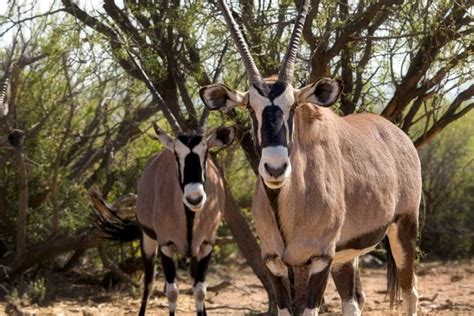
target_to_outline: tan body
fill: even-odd
[[[388,121],[379,116],[371,114],[356,114],[341,118],[328,108],[318,107],[312,104],[304,104],[296,109],[293,145],[290,157],[293,168],[291,176],[280,190],[278,199],[279,227],[262,182],[259,177],[256,187],[256,194],[252,207],[257,230],[262,242],[262,257],[276,254],[288,265],[305,265],[312,257],[321,256],[334,257],[334,265],[346,262],[361,253],[355,251],[352,255],[340,257],[341,253],[335,253],[336,246],[341,246],[356,238],[379,229],[387,228],[397,216],[407,215],[417,222],[419,205],[421,194],[421,171],[417,152],[409,138],[398,128]]]
[[[211,160],[207,159],[205,191],[207,192],[208,198],[203,209],[195,214],[191,248],[188,243],[185,211],[183,203],[182,193],[177,176],[178,172],[175,158],[172,152],[166,149],[161,153],[154,156],[150,159],[138,183],[137,212],[137,218],[140,225],[151,229],[156,233],[157,241],[159,247],[166,245],[170,242],[175,245],[177,252],[182,256],[193,256],[201,258],[204,244],[214,245],[215,240],[215,234],[220,222],[221,214],[224,209],[225,197],[224,186],[217,169]]]

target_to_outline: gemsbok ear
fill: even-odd
[[[242,92],[228,88],[226,85],[219,83],[202,87],[199,92],[201,98],[204,103],[209,110],[213,110],[222,109],[226,112],[236,106],[243,106],[247,104],[247,100],[248,98],[247,93]]]
[[[320,106],[327,107],[331,106],[335,102],[336,102],[343,89],[343,84],[341,80],[336,80],[329,78],[322,78],[317,81],[298,90],[296,90],[295,95],[298,104],[310,102],[316,104]]]
[[[219,147],[226,146],[232,143],[233,140],[235,135],[235,129],[232,127],[220,127],[211,132],[207,139],[208,146],[209,148],[214,147]]]
[[[167,133],[162,130],[153,122],[153,127],[159,141],[168,149],[172,151],[174,150],[174,141]]]

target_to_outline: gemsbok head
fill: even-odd
[[[184,132],[180,129],[174,129],[175,136],[172,137],[162,130],[155,124],[153,124],[154,129],[158,138],[165,147],[175,154],[178,172],[178,179],[183,192],[183,202],[191,211],[198,211],[202,209],[205,204],[207,197],[204,187],[206,176],[205,172],[207,159],[208,150],[213,147],[220,147],[229,144],[233,139],[234,129],[227,127],[220,127],[214,130],[206,137],[204,129],[208,118],[209,111],[205,108],[195,132]],[[172,126],[178,126],[177,123]]]
[[[295,61],[310,1],[302,0],[288,49],[277,78],[273,80],[262,79],[241,32],[224,0],[217,0],[243,61],[249,81],[249,91],[241,92],[222,84],[214,84],[201,88],[200,95],[209,110],[228,109],[237,106],[247,107],[252,119],[254,140],[260,155],[255,195],[252,206],[252,210],[257,232],[260,238],[263,258],[272,280],[280,316],[293,313],[292,292],[288,289],[289,277],[288,269],[307,266],[309,273],[304,306],[297,306],[297,311],[304,311],[303,315],[317,315],[329,274],[331,273],[341,298],[343,315],[360,315],[364,305],[365,296],[362,291],[357,267],[358,257],[370,251],[387,236],[388,276],[388,292],[393,303],[401,290],[407,315],[416,315],[417,303],[416,280],[414,269],[418,223],[418,212],[421,196],[421,168],[416,149],[407,135],[392,123],[377,115],[364,113],[341,117],[328,108],[338,99],[343,87],[341,80],[322,78],[299,89],[293,86]]]
[[[246,107],[249,111],[252,118],[257,148],[261,155],[258,171],[267,186],[272,189],[276,189],[282,186],[291,174],[292,166],[289,158],[292,145],[295,108],[300,104],[309,102],[326,107],[331,106],[338,98],[342,90],[342,85],[341,81],[328,78],[322,78],[300,89],[293,87],[293,74],[296,56],[307,11],[309,5],[302,5],[290,42],[289,48],[277,78],[263,79],[251,56],[247,45],[229,11],[228,7],[224,4],[223,9],[225,18],[238,45],[247,73],[250,84],[249,90],[245,92],[238,91],[230,88],[224,84],[215,84],[202,88],[200,92],[201,97],[210,110],[220,109],[228,110],[236,106]]]

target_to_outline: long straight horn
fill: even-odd
[[[206,107],[204,107],[203,112],[202,114],[196,130],[196,134],[204,134],[207,122],[209,115],[209,109]]]
[[[218,0],[217,2],[224,16],[227,25],[229,30],[243,60],[247,73],[248,78],[251,84],[261,82],[262,78],[251,55],[247,44],[238,26],[231,13],[229,8],[224,0]]]
[[[300,41],[304,25],[309,8],[310,0],[301,0],[300,7],[297,19],[291,37],[287,53],[284,59],[279,75],[279,81],[290,83],[293,83],[294,63],[295,65],[296,56],[300,45]]]
[[[175,134],[181,133],[181,128],[179,124],[174,116],[167,106],[161,95],[159,93],[154,86],[151,80],[141,65],[136,59],[137,57],[139,60],[139,56],[135,57],[128,49],[126,49],[127,53],[135,66],[141,74],[143,78],[145,83],[152,93],[154,97],[157,101],[160,109],[170,124]]]

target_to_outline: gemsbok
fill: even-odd
[[[203,87],[200,91],[201,98],[210,110],[231,108],[235,106],[246,107],[251,115],[256,146],[260,156],[255,196],[252,207],[257,232],[261,241],[262,256],[272,278],[280,316],[292,314],[292,299],[288,287],[288,267],[308,266],[310,272],[303,315],[317,315],[330,271],[341,296],[343,315],[360,315],[366,298],[361,289],[357,266],[358,256],[369,252],[387,235],[389,240],[388,249],[388,288],[392,304],[401,289],[405,310],[408,315],[415,315],[417,310],[416,278],[414,272],[418,226],[418,212],[421,195],[421,171],[417,151],[407,135],[389,121],[377,115],[365,113],[340,117],[329,108],[338,98],[342,90],[342,82],[328,78],[322,78],[300,89],[293,88],[294,65],[310,0],[302,1],[286,55],[277,79],[264,80],[257,69],[243,36],[224,0],[217,0],[245,66],[250,85],[247,92],[236,91],[223,84],[215,84]]]
[[[150,158],[138,183],[138,190],[136,206],[136,220],[139,230],[128,221],[123,221],[108,210],[109,206],[95,196],[94,204],[103,204],[95,207],[95,216],[100,228],[113,239],[132,240],[139,236],[141,243],[141,249],[144,266],[144,290],[139,314],[144,315],[153,284],[154,274],[154,256],[159,252],[166,281],[165,291],[169,304],[170,315],[174,315],[178,296],[174,255],[190,258],[190,272],[194,281],[193,290],[198,315],[207,315],[204,303],[206,292],[206,275],[216,237],[216,233],[225,204],[225,194],[223,181],[216,166],[208,156],[208,150],[212,147],[229,145],[235,136],[233,128],[221,127],[212,131],[209,136],[205,137],[204,129],[209,111],[205,109],[195,132],[185,133],[178,129],[174,130],[176,138],[172,138],[154,124],[155,132],[165,147],[165,151]],[[104,215],[102,210],[109,211]]]

